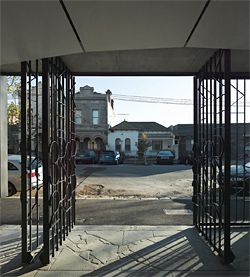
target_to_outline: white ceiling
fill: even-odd
[[[170,48],[173,47],[183,47],[196,20],[201,12],[204,5],[202,1],[181,1],[149,1],[145,2],[141,1],[98,2],[100,3],[93,2],[67,1],[66,6],[71,16],[82,41],[87,52],[92,51],[100,51],[140,49]]]
[[[190,47],[221,48],[240,49],[249,49],[250,37],[250,26],[249,22],[250,12],[250,1],[245,1],[240,0],[236,1],[212,1],[209,5],[201,20],[198,25],[187,46]]]
[[[83,46],[83,49],[61,5],[59,0],[47,1],[36,0],[30,1],[14,1],[0,0],[1,22],[1,54],[0,59],[2,72],[19,71],[20,67],[20,61],[53,56],[62,56],[67,66],[74,72],[146,72],[160,72],[191,73],[197,71],[216,49],[223,48],[233,49],[232,64],[234,71],[249,71],[249,1],[223,1],[212,0],[202,16],[193,33],[192,31],[207,1],[191,1],[187,0],[179,1],[119,1],[80,1],[64,0],[65,6]],[[186,42],[191,33],[190,41]]]
[[[14,1],[1,1],[1,64],[5,64],[27,60],[51,56],[55,56],[67,53],[77,53],[81,52],[81,48],[70,25],[69,24],[61,7],[58,3],[58,1]]]

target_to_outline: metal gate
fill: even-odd
[[[241,225],[249,223],[249,174],[247,170],[246,164],[249,160],[247,149],[249,143],[247,135],[249,131],[249,124],[246,123],[247,91],[249,97],[249,82],[243,78],[239,79],[234,77],[231,73],[231,55],[230,50],[218,50],[202,68],[194,78],[194,154],[193,177],[193,200],[194,224],[199,231],[219,255],[222,256],[225,263],[231,263],[234,259],[234,255],[231,250],[231,226],[235,224]]]
[[[75,137],[75,117],[74,88],[75,83],[74,78],[59,58],[50,58],[31,62],[22,62],[21,67],[21,145],[22,167],[22,190],[21,194],[22,212],[22,260],[25,264],[29,262],[39,253],[42,264],[48,264],[51,258],[71,230],[75,223],[75,189],[76,185],[75,170],[75,165],[74,161],[76,148]]]

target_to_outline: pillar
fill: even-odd
[[[8,158],[8,143],[7,112],[7,77],[3,76],[0,76],[0,166],[0,197],[3,197],[8,195],[8,162],[7,164]]]

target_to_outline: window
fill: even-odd
[[[76,110],[75,116],[75,120],[76,124],[81,124],[82,122],[82,111],[80,110]]]
[[[162,141],[160,140],[153,140],[152,143],[152,150],[154,151],[158,151],[162,149]]]
[[[98,125],[99,123],[99,110],[93,110],[92,113],[93,125]]]
[[[9,162],[8,163],[8,170],[18,170],[18,169],[13,163]]]
[[[131,140],[128,138],[126,138],[125,141],[125,152],[130,152],[131,150]]]
[[[121,142],[120,138],[116,138],[115,143],[115,150],[119,152],[121,151]]]

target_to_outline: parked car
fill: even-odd
[[[233,181],[239,180],[248,179],[250,178],[250,162],[247,163],[242,165],[231,165],[230,170],[230,174],[232,182]]]
[[[174,153],[170,150],[163,150],[159,151],[156,157],[156,163],[159,164],[173,164],[174,159],[175,157]]]
[[[92,150],[87,150],[77,154],[76,157],[76,164],[80,164],[97,163],[98,161],[98,155],[96,151]]]
[[[21,155],[9,155],[8,158],[8,195],[10,196],[14,194],[18,191],[21,191]],[[38,162],[36,158],[32,156],[31,165],[31,184],[32,188],[36,187],[37,185],[37,181],[38,179],[38,184],[40,187],[43,183],[43,167],[41,162],[40,161]],[[27,176],[28,180],[30,178],[29,165],[29,159],[27,162]],[[38,177],[36,174],[36,169],[38,165]]]
[[[249,163],[238,165],[231,165],[230,170],[230,175],[231,193],[233,194],[237,194],[238,196],[243,195],[248,196],[250,192],[250,162],[247,162]],[[223,178],[224,174],[224,168],[223,166],[221,174],[218,174],[217,179]]]
[[[110,164],[117,164],[121,163],[121,157],[119,152],[113,151],[103,151],[100,153],[99,162],[101,164],[105,164],[103,163]]]

